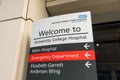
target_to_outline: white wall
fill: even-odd
[[[45,6],[45,0],[2,0],[2,4],[0,6],[0,41],[0,80],[25,80],[26,71],[27,67],[27,58],[29,47],[31,37],[32,21],[33,21],[37,20],[41,18],[48,17],[47,12]]]

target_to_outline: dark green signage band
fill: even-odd
[[[38,53],[47,52],[51,52],[60,51],[64,51],[77,50],[93,50],[94,49],[94,45],[93,42],[87,42],[85,43],[79,43],[65,44],[52,45],[44,46],[40,46],[32,48],[30,48],[30,54]]]

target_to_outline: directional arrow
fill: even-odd
[[[85,49],[89,49],[87,48],[91,46],[86,43],[86,44],[84,45]]]
[[[90,64],[88,60],[85,64],[86,67],[89,68],[91,67],[89,66],[92,66],[91,62]]]
[[[84,56],[88,59],[90,59],[88,58],[92,55],[91,54],[90,55],[87,51]]]

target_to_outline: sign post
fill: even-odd
[[[90,12],[83,12],[79,13],[76,13],[58,16],[53,17],[39,20],[35,22],[34,21],[33,28],[32,39],[31,44],[29,57],[28,62],[29,62],[28,67],[27,76],[27,80],[97,80],[96,70],[95,55],[93,40],[92,27],[91,21],[91,17]]]

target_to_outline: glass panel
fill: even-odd
[[[112,80],[111,77],[111,72],[109,71],[98,71],[97,74],[98,76],[98,80]]]
[[[120,71],[116,71],[117,80],[120,80]]]

